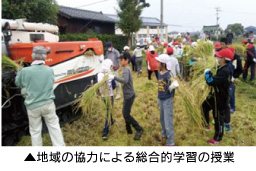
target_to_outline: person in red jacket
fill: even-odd
[[[153,71],[154,71],[157,79],[158,79],[158,73],[157,60],[154,58],[158,56],[156,52],[155,51],[154,46],[150,45],[146,53],[146,59],[148,67],[148,79],[151,80],[151,76]]]

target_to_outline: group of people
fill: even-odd
[[[213,110],[213,116],[215,124],[215,134],[213,139],[206,141],[211,144],[219,144],[223,136],[224,130],[231,131],[230,122],[230,113],[235,113],[235,86],[232,82],[243,73],[243,79],[246,79],[248,72],[248,68],[251,67],[251,76],[250,80],[254,80],[256,56],[253,44],[245,40],[241,43],[247,47],[247,57],[243,71],[241,60],[234,48],[228,46],[228,40],[225,38],[215,44],[215,55],[218,66],[217,74],[213,76],[210,70],[205,70],[205,79],[207,84],[214,87],[208,97],[202,105],[203,112],[206,122],[206,130],[210,130],[209,123],[209,111]],[[53,145],[60,146],[65,145],[58,118],[55,111],[54,96],[53,88],[54,82],[54,76],[53,69],[44,65],[47,54],[46,49],[40,46],[35,46],[32,55],[33,61],[30,67],[26,67],[21,70],[19,68],[15,80],[15,84],[22,89],[25,89],[25,103],[28,113],[30,132],[33,146],[42,146],[41,132],[42,126],[42,117],[44,117]],[[178,85],[176,81],[171,81],[171,78],[181,77],[180,72],[181,71],[180,64],[177,58],[179,52],[177,49],[181,50],[176,41],[168,44],[164,44],[165,50],[163,54],[158,54],[155,50],[154,46],[150,45],[146,51],[146,56],[148,75],[149,81],[153,72],[155,73],[158,84],[158,103],[160,110],[160,117],[162,140],[163,144],[169,146],[174,146],[173,105],[173,100],[175,93],[175,89]],[[128,46],[124,46],[124,51],[121,55],[113,46],[111,42],[107,42],[105,46],[107,51],[105,55],[105,59],[102,63],[101,67],[101,71],[97,76],[98,81],[101,81],[107,74],[108,78],[106,82],[108,86],[107,94],[101,87],[99,92],[106,103],[106,95],[111,97],[111,104],[105,104],[114,106],[114,99],[119,100],[120,96],[121,83],[122,85],[123,99],[123,108],[122,112],[125,123],[125,127],[128,134],[133,134],[132,127],[136,130],[134,140],[140,140],[144,130],[142,127],[131,114],[131,109],[136,96],[133,85],[132,72],[128,64],[133,60],[130,55]],[[115,122],[109,105],[107,109],[107,115],[105,125],[102,136],[103,140],[107,140],[110,127]],[[142,48],[138,46],[134,51],[138,75],[140,75],[142,70],[141,64],[142,62]],[[119,77],[119,67],[123,67],[122,77]],[[116,89],[116,94],[114,98],[114,89]]]

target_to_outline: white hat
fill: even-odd
[[[169,55],[165,54],[162,54],[155,58],[156,60],[162,63],[165,63],[167,68],[167,70],[171,70],[171,61]]]
[[[150,51],[155,51],[155,49],[153,45],[150,45],[148,49]]]
[[[198,46],[197,45],[197,42],[192,42],[191,46],[192,45],[194,47]]]
[[[168,46],[172,47],[173,43],[174,42],[170,42],[169,44],[168,42]]]
[[[129,50],[130,48],[128,46],[124,46],[123,50],[124,49],[125,50]]]
[[[140,43],[138,42],[135,44],[138,46],[140,46]]]
[[[101,65],[102,70],[109,71],[110,71],[111,67],[113,64],[113,62],[109,59],[105,59],[102,63],[102,67]]]

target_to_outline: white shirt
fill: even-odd
[[[170,57],[169,55],[170,59],[170,62],[169,60],[170,64],[170,68],[167,69],[170,70],[172,74],[172,75],[174,78],[178,75],[180,78],[180,69],[178,61],[172,54]]]
[[[112,96],[114,95],[112,85],[112,80],[107,80],[106,83],[108,84],[105,84],[99,88],[101,96],[103,97],[108,96]],[[100,72],[99,74],[98,72],[97,80],[98,82],[102,81],[105,76],[106,73]]]

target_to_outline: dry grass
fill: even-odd
[[[92,109],[92,115],[85,115],[71,124],[66,124],[62,129],[65,141],[67,146],[160,146],[161,128],[159,117],[159,109],[157,103],[157,82],[154,76],[152,81],[147,80],[146,68],[143,68],[143,73],[141,77],[137,77],[137,75],[133,72],[134,87],[137,95],[131,113],[134,117],[145,130],[140,141],[133,140],[134,135],[129,135],[126,133],[124,120],[122,116],[122,99],[114,101],[114,114],[113,116],[116,121],[114,125],[110,128],[109,136],[107,141],[103,141],[101,137],[104,126],[106,112],[100,108],[96,108]],[[236,93],[236,101],[237,111],[231,116],[232,130],[230,133],[225,133],[221,146],[256,146],[256,108],[255,104],[256,96],[256,87],[243,82],[238,82]],[[213,137],[214,131],[214,126],[211,125],[211,132],[204,132],[198,129],[196,125],[190,122],[190,118],[186,115],[185,110],[180,93],[176,92],[174,102],[174,118],[175,140],[175,144],[178,146],[208,146],[206,140]],[[31,145],[30,138],[31,137],[27,136],[22,138],[18,145],[23,146],[27,146]],[[52,145],[48,134],[44,134],[43,139],[44,145],[48,146]],[[101,113],[103,117],[99,117]]]

